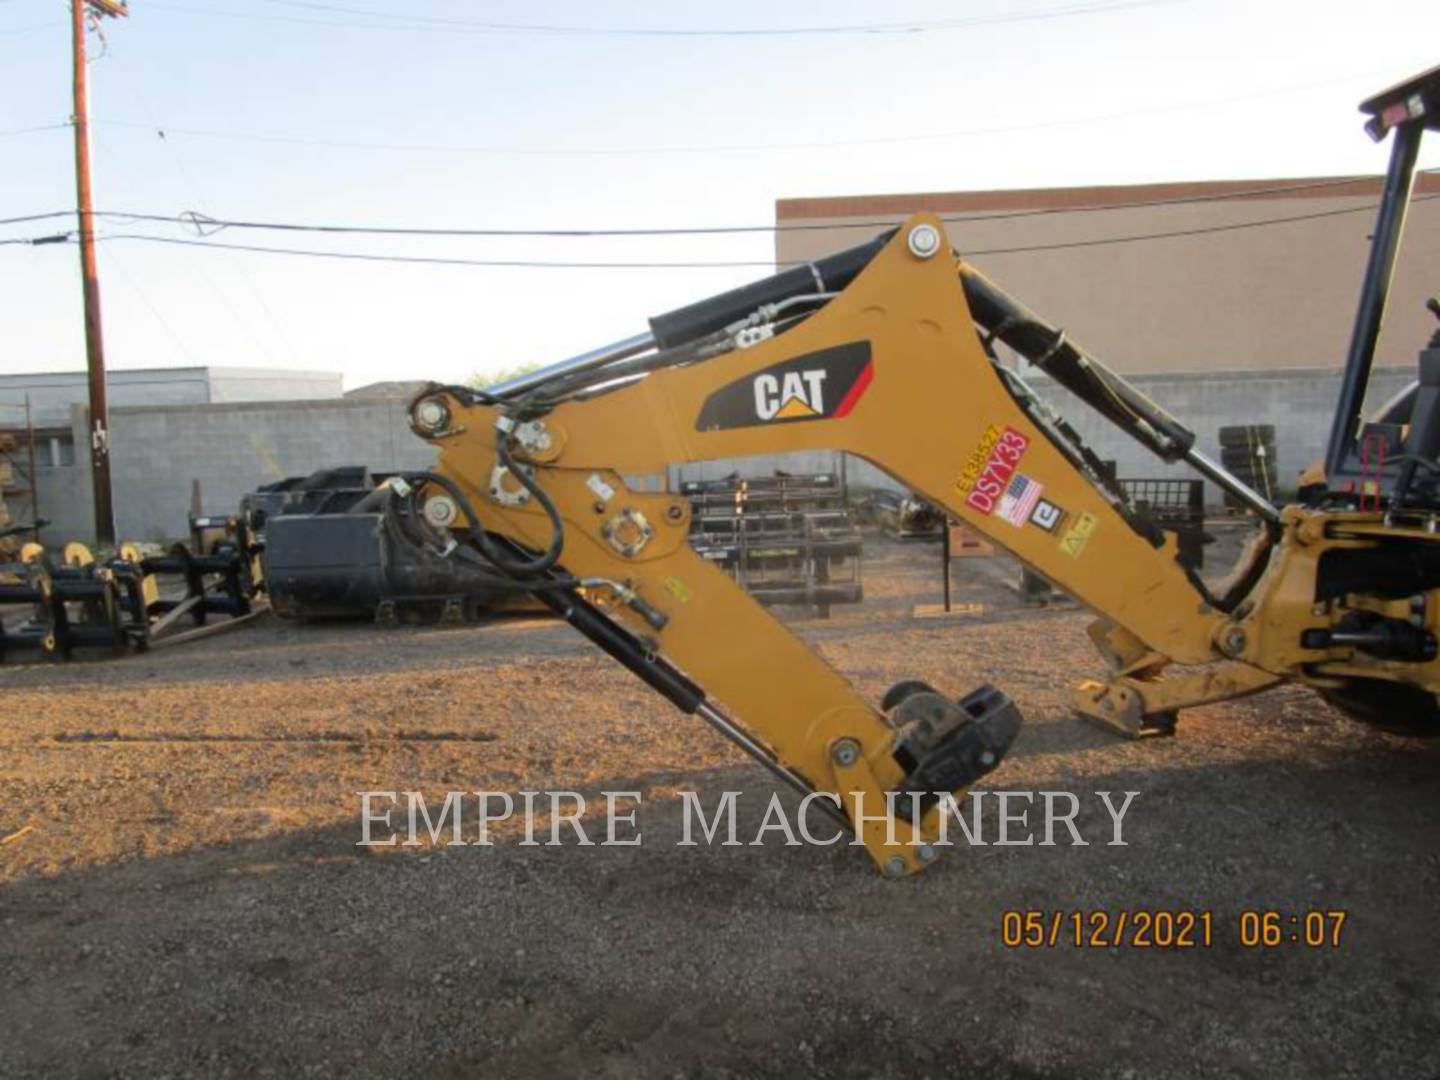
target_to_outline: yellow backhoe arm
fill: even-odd
[[[1214,637],[1225,620],[1177,561],[1173,535],[1142,531],[1045,431],[1039,414],[1023,405],[978,338],[954,258],[906,241],[940,225],[924,215],[912,218],[841,293],[781,333],[735,331],[713,355],[653,370],[582,396],[541,407],[466,400],[461,391],[432,390],[411,411],[415,429],[440,447],[438,474],[450,483],[427,487],[426,518],[458,525],[473,512],[486,533],[515,542],[516,560],[552,544],[553,521],[516,475],[523,469],[564,523],[558,563],[571,578],[613,583],[588,590],[607,604],[598,612],[572,591],[550,590],[551,603],[683,707],[738,737],[800,789],[844,794],[846,816],[859,821],[853,793],[864,793],[860,834],[875,862],[892,875],[914,870],[934,852],[920,841],[933,830],[936,791],[956,791],[997,763],[1019,722],[1006,698],[987,688],[957,704],[924,692],[880,710],[687,543],[690,508],[680,496],[639,490],[624,479],[662,474],[671,463],[826,448],[864,457],[1005,548],[1125,631],[1135,654],[1118,660],[1171,658],[1194,665],[1216,659]],[[883,817],[886,792],[912,792],[925,784],[921,836]],[[1275,679],[1254,671],[1257,688]]]

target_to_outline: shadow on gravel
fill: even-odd
[[[640,806],[641,847],[477,847],[368,851],[356,847],[358,821],[170,857],[19,880],[0,891],[0,970],[6,1034],[0,1041],[0,1075],[338,1075],[913,1076],[970,1072],[987,1076],[1236,1075],[1241,1076],[1434,1075],[1440,1014],[1433,904],[1440,880],[1433,840],[1440,825],[1440,793],[1430,759],[1382,749],[1343,761],[1102,771],[1083,777],[1080,829],[1091,845],[957,849],[914,880],[885,882],[858,849],[783,846],[681,847],[683,803],[672,795]],[[1211,911],[1214,943],[1206,949],[1006,948],[1000,930],[1005,910],[1134,910],[1138,908]],[[1339,949],[1242,949],[1237,930],[1242,909],[1347,909],[1346,935]],[[712,812],[724,790],[739,790],[738,838],[753,839],[773,787],[763,771],[744,768],[664,777],[620,777],[592,791],[684,784]],[[1090,791],[1138,789],[1122,847],[1108,846],[1108,821]]]

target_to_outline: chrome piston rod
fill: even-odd
[[[800,776],[777,761],[759,744],[708,701],[701,703],[696,710],[696,714],[802,796],[816,791]],[[826,814],[848,831],[853,833],[853,826],[849,819],[834,802],[820,798],[819,804]]]
[[[1275,506],[1261,494],[1244,483],[1223,467],[1193,446],[1185,453],[1184,460],[1211,481],[1243,501],[1247,506],[1269,522],[1279,522],[1279,513]]]
[[[595,369],[651,350],[656,344],[654,336],[646,332],[549,365],[536,371],[518,376],[486,388],[486,392],[497,397],[512,397],[537,387],[559,376]]]

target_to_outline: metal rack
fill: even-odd
[[[28,395],[23,404],[0,403],[0,549],[7,547],[17,548],[22,542],[39,540],[39,506],[35,451],[35,438]]]
[[[761,603],[810,606],[819,617],[828,618],[832,604],[860,602],[864,595],[860,570],[862,543],[843,478],[833,473],[793,475],[779,471],[772,476],[745,478],[735,475],[708,481],[681,481],[680,491],[692,504],[690,543],[697,553],[727,573]]]

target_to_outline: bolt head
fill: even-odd
[[[852,766],[859,758],[859,745],[852,739],[843,739],[835,746],[833,752],[833,758],[836,763],[845,767]]]
[[[448,410],[443,402],[435,398],[428,398],[418,403],[415,412],[416,422],[423,428],[430,431],[439,431],[444,425],[448,417]]]
[[[922,863],[930,863],[938,856],[938,852],[934,846],[927,843],[919,846],[917,850],[918,857]]]
[[[940,250],[941,240],[938,230],[934,226],[927,224],[921,224],[912,229],[909,234],[907,240],[908,247],[912,254],[921,259],[927,259],[933,256]]]
[[[886,866],[886,875],[891,878],[899,878],[905,876],[906,870],[906,862],[901,856],[894,856],[888,862]]]
[[[454,502],[450,497],[443,495],[437,495],[428,500],[424,505],[423,512],[426,519],[431,525],[444,528],[450,525],[457,519],[458,510]]]

